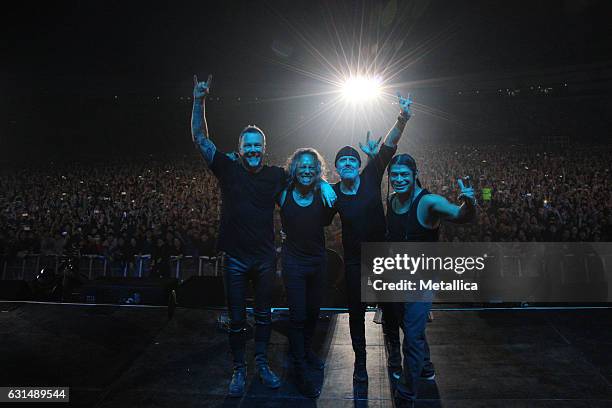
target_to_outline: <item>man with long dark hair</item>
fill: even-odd
[[[461,191],[459,197],[464,201],[461,206],[450,203],[444,197],[432,194],[421,186],[418,176],[418,171],[415,160],[409,154],[400,154],[392,158],[387,171],[390,185],[394,192],[388,199],[386,219],[387,223],[387,241],[392,242],[437,242],[440,222],[447,221],[462,223],[470,221],[475,215],[475,199],[473,187],[463,185],[463,180],[457,179]],[[429,357],[429,348],[425,334],[427,315],[431,307],[431,300],[419,302],[408,302],[396,304],[384,304],[384,328],[388,351],[391,373],[397,381],[396,388],[396,398],[413,405],[416,398],[419,378],[434,379],[435,373]],[[403,346],[403,369],[400,361],[401,357],[399,349],[399,326],[404,332]]]

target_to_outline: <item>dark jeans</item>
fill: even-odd
[[[402,370],[402,358],[400,350],[401,346],[399,332],[404,314],[405,303],[383,303],[380,305],[383,312],[383,329],[387,351],[389,358],[389,366],[394,372]],[[423,360],[423,372],[429,373],[433,372],[434,368],[430,358],[430,352],[425,332],[424,334],[425,340],[425,346]]]
[[[403,367],[401,380],[397,385],[397,390],[401,397],[412,400],[416,399],[419,380],[424,367],[432,368],[430,357],[430,352],[425,333],[428,312],[431,308],[431,302],[408,302],[401,304],[391,304],[398,306],[392,307],[386,306],[387,314],[383,314],[385,321],[385,335],[391,335],[396,334],[399,342],[399,332],[396,327],[394,330],[392,326],[398,322],[404,334],[402,347],[403,355]],[[394,321],[389,310],[395,310],[398,320]]]
[[[291,353],[296,371],[303,371],[305,367],[305,357],[310,348],[319,315],[323,292],[323,286],[325,282],[326,258],[322,257],[320,261],[307,264],[287,254],[282,255],[283,276],[290,313],[290,330],[289,337]]]
[[[365,365],[366,359],[365,315],[367,304],[361,302],[361,282],[360,263],[345,263],[345,274],[348,298],[349,320],[350,335],[355,356],[355,363]]]
[[[401,324],[400,324],[403,313],[403,303],[381,303],[379,306],[381,307],[383,314],[383,319],[382,323],[385,343],[388,359],[388,368],[394,372],[401,371],[402,364],[401,345],[399,333]]]
[[[255,319],[255,358],[257,365],[267,364],[267,349],[271,332],[271,309],[272,293],[275,271],[274,260],[265,261],[257,260],[244,261],[224,254],[222,265],[228,310],[230,328],[229,335],[229,340],[234,362],[234,368],[246,367],[245,352],[246,340],[245,336],[246,318],[246,303],[245,298],[248,281],[252,281],[255,293],[254,315]]]

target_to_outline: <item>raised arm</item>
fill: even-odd
[[[463,200],[463,203],[459,206],[450,202],[443,197],[438,195],[432,194],[427,195],[423,198],[428,206],[429,212],[434,218],[434,222],[441,221],[448,221],[456,223],[466,223],[472,221],[476,214],[475,204],[476,204],[473,188],[464,186],[463,180],[458,179],[458,183],[461,190],[459,198]]]
[[[359,142],[359,146],[361,150],[365,153],[368,159],[368,162],[376,157],[380,147],[380,143],[382,139],[382,136],[375,141],[370,139],[371,131],[367,130],[366,139],[365,145]]]
[[[207,164],[210,165],[214,157],[216,147],[209,137],[205,115],[205,99],[209,92],[212,76],[210,74],[206,82],[198,82],[197,76],[195,74],[192,80],[194,80],[193,103],[191,122],[192,140],[204,158]]]
[[[384,144],[390,147],[396,147],[398,144],[403,132],[407,122],[411,118],[412,114],[410,107],[412,103],[412,101],[409,94],[407,98],[403,98],[399,93],[397,94],[401,110],[396,122],[385,137]]]

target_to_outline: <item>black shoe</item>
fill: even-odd
[[[246,367],[241,368],[234,369],[231,381],[229,385],[228,395],[231,397],[240,397],[244,395],[246,386],[246,373],[247,375]]]
[[[431,381],[435,379],[436,375],[435,371],[433,367],[424,367],[422,371],[421,372],[420,377],[421,379]]]
[[[314,352],[310,351],[309,350],[306,354],[306,361],[311,368],[313,368],[317,370],[322,370],[325,368],[325,364],[324,360],[320,359]]]
[[[402,354],[400,350],[399,344],[395,344],[387,343],[387,367],[390,371],[394,373],[398,371],[402,371]]]
[[[368,393],[368,376],[367,371],[365,365],[355,365],[353,376],[353,384],[354,398],[359,399],[367,399]]]
[[[434,380],[436,376],[435,371],[427,371],[423,370],[420,375],[420,379],[429,381],[433,381]],[[391,376],[394,381],[399,381],[402,373],[400,369],[396,371],[391,371]]]
[[[420,377],[420,379],[425,380],[432,381],[435,379],[436,375],[434,370],[425,370],[425,369],[421,372]],[[390,370],[392,374],[392,379],[396,381],[399,381],[401,377],[402,372],[400,368],[400,370],[395,370],[395,371],[390,369]]]
[[[258,376],[263,385],[269,388],[274,389],[279,388],[281,384],[280,380],[276,374],[272,371],[267,364],[263,364],[258,366],[257,370]]]
[[[299,392],[304,396],[308,398],[316,398],[320,395],[321,391],[308,377],[303,374],[296,374],[295,378],[296,380],[296,385]]]
[[[363,383],[367,383],[368,381],[368,371],[366,368],[365,364],[359,364],[355,363],[355,368],[353,371],[353,381],[356,382]]]
[[[415,401],[411,399],[407,399],[405,398],[396,390],[394,393],[394,402],[396,403],[393,405],[397,408],[414,408],[415,406]]]
[[[368,382],[368,377],[367,370],[365,365],[358,365],[356,364],[354,368],[353,379],[356,382]]]
[[[357,399],[364,400],[368,398],[368,382],[357,382],[354,378],[353,383],[353,391],[354,399]]]

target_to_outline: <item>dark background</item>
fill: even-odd
[[[234,149],[238,132],[248,123],[256,123],[268,133],[272,153],[281,155],[309,142],[330,155],[340,146],[362,138],[366,128],[361,113],[351,116],[337,108],[320,111],[335,95],[296,96],[337,90],[325,80],[336,67],[355,69],[358,54],[360,61],[376,61],[377,71],[396,63],[395,76],[389,83],[389,94],[411,92],[418,103],[410,140],[431,143],[462,142],[468,143],[534,141],[556,136],[584,142],[607,143],[611,108],[612,60],[610,51],[612,3],[606,0],[476,1],[265,1],[233,1],[164,3],[103,1],[87,2],[67,1],[38,5],[18,1],[4,7],[1,14],[4,44],[0,66],[0,156],[4,161],[116,155],[193,153],[189,135],[192,77],[195,72],[204,80],[209,72],[215,76],[207,111],[212,137],[223,150]],[[370,127],[380,134],[393,124],[395,107],[386,107]]]

